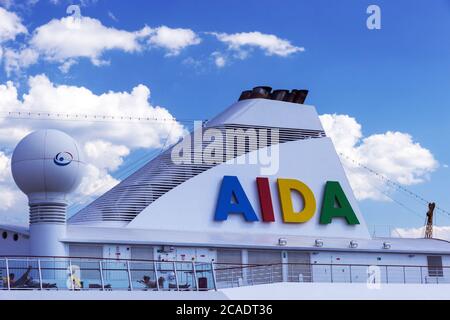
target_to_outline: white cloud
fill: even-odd
[[[29,127],[26,127],[22,124],[18,123],[14,126],[10,127],[11,126],[4,126],[0,127],[0,145],[5,147],[10,148],[14,147],[15,143],[25,136],[32,131]]]
[[[159,147],[168,134],[172,134],[171,140],[175,141],[183,131],[182,126],[173,120],[172,115],[164,108],[150,105],[148,101],[150,97],[150,90],[144,85],[138,85],[129,92],[109,92],[98,95],[84,87],[61,85],[55,85],[44,74],[29,78],[29,92],[23,96],[23,101],[15,102],[21,107],[22,111],[47,111],[53,113],[72,113],[92,115],[111,115],[118,119],[122,117],[134,117],[167,119],[167,122],[138,121],[130,122],[118,121],[97,122],[91,123],[83,121],[73,122],[68,121],[56,122],[53,125],[71,132],[84,141],[90,141],[93,133],[85,128],[93,128],[96,138],[116,144],[122,144],[130,148],[151,147]]]
[[[417,228],[397,228],[393,229],[392,234],[392,236],[400,237],[405,238],[424,238],[425,234],[425,227],[421,227]],[[433,238],[445,240],[450,241],[450,226],[433,226]]]
[[[78,189],[78,193],[74,197],[74,202],[76,203],[81,202],[86,203],[94,197],[99,196],[119,183],[119,181],[115,179],[105,170],[100,169],[95,166],[91,164],[88,164],[85,169],[85,174],[82,180]]]
[[[120,145],[114,145],[109,142],[101,140],[96,140],[88,142],[84,145],[84,153],[87,158],[87,162],[94,164],[97,168],[106,169],[110,171],[115,171],[123,162],[123,158],[129,155],[130,151],[126,146]]]
[[[196,68],[200,68],[202,65],[202,61],[200,60],[195,59],[192,57],[187,57],[181,62],[185,65],[190,66]]]
[[[266,34],[256,31],[254,32],[245,32],[232,34],[222,33],[210,33],[216,36],[218,40],[228,45],[228,49],[237,51],[242,55],[247,56],[246,49],[253,48],[259,48],[267,55],[275,55],[285,57],[298,52],[303,52],[305,48],[294,46],[290,41],[283,39],[271,34]]]
[[[215,65],[219,68],[224,68],[227,63],[227,57],[221,53],[216,51],[217,52],[213,52],[211,55],[214,60]]]
[[[73,59],[68,59],[59,66],[59,70],[63,73],[65,74],[69,72],[70,68],[74,65],[77,64],[77,60]]]
[[[172,28],[164,25],[154,28],[147,26],[135,31],[129,31],[106,26],[98,19],[82,16],[69,15],[59,19],[54,19],[38,27],[22,42],[17,42],[13,49],[9,49],[3,54],[6,58],[5,71],[9,77],[12,73],[20,74],[21,70],[39,61],[43,61],[59,64],[59,70],[63,73],[68,73],[71,67],[81,59],[88,59],[96,66],[102,66],[111,64],[105,56],[108,51],[116,50],[128,53],[142,52],[151,48],[161,48],[166,52],[165,57],[177,56],[188,47],[199,45],[202,41],[201,37],[194,31],[188,28]],[[214,64],[221,69],[235,59],[243,60],[249,57],[253,49],[260,49],[267,55],[285,57],[304,50],[304,48],[295,46],[289,41],[270,34],[266,34],[256,31],[230,34],[225,33],[207,32],[229,47],[226,53],[213,52]],[[0,7],[0,43],[14,39],[18,34],[29,33],[17,15]],[[117,19],[112,12],[108,12],[109,17],[117,23]],[[2,55],[2,49],[0,45],[0,60]]]
[[[4,111],[17,110],[16,108],[20,107],[20,103],[17,99],[18,94],[17,89],[14,85],[12,81],[8,81],[4,84],[0,84],[0,111]]]
[[[399,132],[388,132],[381,134],[376,134],[363,138],[361,126],[355,119],[347,115],[325,114],[320,117],[326,133],[333,141],[337,152],[344,155],[341,159],[344,165],[346,172],[356,196],[360,200],[368,199],[379,200],[387,200],[383,193],[387,192],[386,182],[353,162],[353,160],[402,185],[408,186],[418,184],[427,180],[430,174],[438,167],[438,163],[430,151],[413,141],[411,135]]]
[[[166,56],[176,56],[186,47],[199,44],[202,40],[195,32],[189,29],[177,28],[171,28],[164,26],[153,28],[146,26],[139,30],[132,32],[105,26],[97,19],[83,16],[79,18],[69,16],[59,19],[55,19],[35,29],[28,44],[28,48],[22,51],[33,54],[33,60],[29,59],[27,63],[21,63],[17,53],[11,59],[7,72],[25,67],[37,61],[37,54],[47,61],[59,63],[61,72],[67,73],[74,64],[81,58],[87,58],[96,66],[108,65],[109,61],[103,58],[104,53],[111,50],[118,50],[129,53],[139,52],[149,47],[164,48],[167,52]]]
[[[27,33],[26,27],[22,24],[21,19],[14,13],[8,11],[0,6],[0,42],[4,42],[10,40],[14,40],[18,34]]]
[[[112,50],[121,50],[125,52],[136,52],[142,50],[141,40],[149,35],[150,28],[145,27],[140,30],[133,32],[126,31],[104,26],[99,20],[87,17],[75,18],[71,16],[58,19],[53,19],[48,23],[37,28],[33,33],[30,43],[31,47],[40,53],[47,60],[63,63],[70,59],[87,58],[91,60],[94,65],[100,65],[103,63],[102,56],[105,51]]]
[[[0,221],[4,222],[8,219],[16,220],[20,218],[24,224],[28,216],[26,199],[15,186],[10,173],[9,164],[10,153],[14,146],[30,131],[46,128],[63,130],[76,139],[83,150],[88,163],[86,175],[72,199],[86,201],[102,193],[119,182],[111,175],[131,152],[141,148],[155,148],[176,142],[185,132],[184,127],[176,121],[167,109],[149,104],[150,90],[142,84],[135,87],[129,92],[115,92],[111,91],[100,94],[96,94],[84,87],[53,84],[44,74],[29,78],[28,91],[20,98],[14,84],[10,81],[0,86],[0,113],[4,114],[10,111],[59,114],[100,115],[98,121],[48,121],[24,119],[19,121],[11,118],[0,118],[0,145],[8,151],[0,152],[0,206]],[[138,120],[120,120],[121,117],[128,118],[158,119],[166,121]],[[114,116],[115,120],[103,122],[102,115]]]
[[[200,37],[193,31],[189,29],[177,28],[170,28],[166,26],[161,26],[152,30],[148,41],[151,45],[163,48],[168,50],[168,56],[175,56],[179,54],[181,50],[189,46],[197,45],[201,43]]]
[[[5,154],[5,153],[0,151],[0,182],[4,182],[8,176],[8,171],[10,167],[10,160]]]
[[[17,193],[14,191],[8,188],[2,187],[2,191],[0,194],[0,211],[4,211],[9,209],[13,207],[16,202],[17,197]]]
[[[13,72],[17,74],[23,69],[37,62],[39,55],[35,50],[28,48],[22,50],[16,51],[12,49],[6,48],[4,52],[4,57],[5,71],[9,77]]]
[[[25,224],[27,221],[27,214],[28,214],[26,198],[18,189],[14,184],[10,168],[10,156],[7,156],[4,152],[0,151],[0,219],[1,223],[12,224]]]

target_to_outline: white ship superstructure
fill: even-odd
[[[30,200],[30,229],[0,225],[0,266],[5,292],[23,289],[52,291],[57,289],[89,295],[84,291],[128,293],[131,299],[136,292],[143,292],[150,297],[157,292],[170,292],[172,299],[178,295],[209,292],[242,292],[245,298],[253,298],[250,288],[254,287],[270,296],[270,286],[292,290],[292,284],[309,289],[326,285],[349,285],[355,296],[368,282],[385,286],[420,286],[433,290],[438,287],[445,288],[450,281],[450,242],[434,239],[375,238],[370,235],[331,139],[326,136],[314,106],[304,104],[306,90],[274,91],[267,87],[258,87],[242,94],[240,99],[216,117],[198,127],[187,137],[165,151],[66,221],[65,208],[68,194],[76,185],[84,163],[71,139],[51,130],[43,130],[31,138],[43,143],[32,143],[32,150],[24,149],[17,156],[22,166],[14,178]],[[41,161],[34,170],[26,168],[41,153]],[[48,174],[56,181],[48,181]],[[62,177],[61,186],[56,182]]]

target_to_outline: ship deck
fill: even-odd
[[[1,276],[0,291],[95,291],[190,292],[218,291],[228,289],[281,283],[326,284],[356,284],[374,288],[390,284],[401,285],[448,285],[450,280],[443,276],[449,270],[450,266],[443,266],[437,270],[429,266],[417,265],[384,265],[351,264],[287,263],[265,264],[226,264],[211,262],[179,261],[135,260],[53,257],[0,257],[0,270]]]

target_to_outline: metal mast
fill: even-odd
[[[435,203],[429,203],[428,206],[429,209],[427,213],[426,225],[425,232],[425,238],[427,238],[429,239],[433,237],[433,217],[435,206],[436,206]]]

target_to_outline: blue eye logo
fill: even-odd
[[[59,166],[66,166],[70,164],[72,162],[73,158],[72,154],[68,152],[61,152],[57,154],[54,159],[54,163]]]

